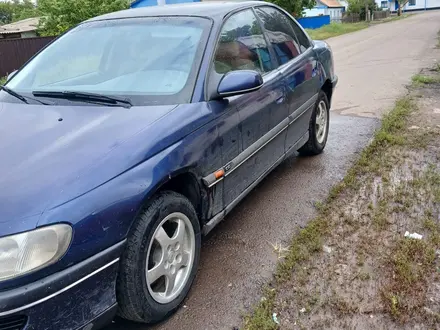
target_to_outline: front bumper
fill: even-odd
[[[17,322],[16,330],[38,330],[42,329],[53,330],[87,330],[98,329],[115,315],[117,306],[115,288],[119,262],[119,257],[126,241],[123,241],[69,268],[22,287],[0,292],[0,330],[7,329],[7,325],[11,322]]]
[[[338,76],[336,75],[334,75],[332,82],[331,82],[333,90],[335,88],[338,82]]]

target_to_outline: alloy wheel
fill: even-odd
[[[316,113],[316,119],[315,123],[316,127],[315,128],[317,142],[321,144],[324,142],[327,131],[328,112],[327,109],[326,103],[322,100],[321,100],[318,105]]]
[[[182,291],[188,281],[194,261],[195,251],[195,236],[192,224],[188,217],[178,211],[169,215],[163,219],[155,231],[147,253],[146,280],[149,292],[153,299],[159,303],[164,304],[172,302]]]

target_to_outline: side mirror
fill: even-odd
[[[18,70],[16,70],[12,72],[7,76],[7,80],[5,81],[8,81],[16,74]]]
[[[243,94],[258,90],[263,84],[263,79],[260,73],[256,71],[248,70],[240,70],[236,71],[227,72],[221,80],[218,86],[217,92],[219,97],[225,97]]]

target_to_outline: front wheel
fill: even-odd
[[[298,150],[299,153],[305,155],[317,155],[321,153],[324,149],[328,138],[329,124],[329,102],[325,93],[321,90],[318,96],[318,99],[313,110],[309,125],[309,138],[307,142]]]
[[[173,192],[164,192],[155,197],[144,209],[137,218],[134,223],[127,241],[127,247],[121,259],[121,266],[118,281],[117,291],[120,316],[135,322],[150,323],[157,323],[172,314],[180,305],[189,291],[196,274],[200,256],[201,240],[200,226],[193,205],[183,196]]]

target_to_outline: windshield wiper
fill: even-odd
[[[93,103],[99,102],[111,104],[122,104],[122,106],[128,108],[132,106],[131,100],[125,98],[121,98],[103,95],[101,94],[83,92],[69,91],[61,91],[63,92],[55,91],[33,91],[32,94],[37,97],[50,97],[54,98],[75,99],[85,101],[90,101]]]
[[[9,88],[5,86],[0,86],[0,89],[4,90],[4,91],[20,100],[25,103],[28,104],[29,104],[25,97]]]
[[[5,86],[0,86],[0,90],[3,90],[12,96],[16,97],[18,99],[27,104],[29,104],[30,103],[26,100],[28,99],[32,100],[44,105],[54,105],[52,104],[46,103],[36,99],[26,96],[24,96]]]

